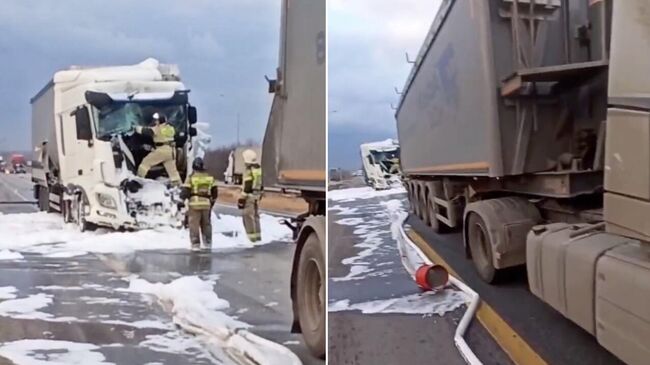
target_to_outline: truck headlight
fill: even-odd
[[[96,195],[98,202],[101,206],[106,208],[115,209],[117,208],[116,203],[113,197],[107,194],[99,193],[96,194]]]

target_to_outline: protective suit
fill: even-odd
[[[249,149],[243,152],[243,156],[246,167],[245,171],[243,175],[242,190],[238,203],[238,207],[242,210],[243,223],[249,240],[253,243],[257,242],[261,240],[261,229],[259,215],[259,202],[262,192],[262,172],[260,166],[257,161],[257,155],[254,151]]]
[[[166,118],[158,113],[154,113],[153,118],[155,125],[152,127],[145,127],[139,126],[135,129],[137,133],[152,137],[155,147],[141,162],[137,172],[139,176],[144,178],[152,167],[162,163],[171,181],[172,185],[181,185],[181,179],[176,166],[175,145],[174,141],[175,131],[174,127],[167,123]]]
[[[191,246],[192,250],[200,250],[201,238],[205,249],[210,249],[212,242],[212,234],[211,217],[212,207],[218,196],[218,189],[214,178],[205,172],[202,158],[197,158],[193,163],[193,168],[194,172],[188,176],[181,190],[181,199],[189,199],[187,212]]]

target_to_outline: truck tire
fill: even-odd
[[[416,214],[415,203],[416,199],[415,198],[415,192],[414,183],[412,182],[408,182],[407,187],[408,196],[409,204],[409,211],[410,213],[415,215]]]
[[[414,182],[413,185],[413,201],[412,205],[414,210],[414,215],[421,219],[421,211],[420,196],[420,185],[418,182]]]
[[[492,249],[493,245],[484,220],[476,213],[473,212],[468,215],[466,223],[467,224],[467,228],[468,241],[473,263],[480,277],[487,283],[493,283],[497,274],[497,270],[493,265]]]
[[[427,200],[427,210],[429,217],[429,225],[432,230],[436,233],[442,233],[446,232],[445,228],[446,226],[444,223],[440,222],[436,216],[437,212],[436,211],[436,205],[434,201],[434,197],[433,193],[430,193]]]
[[[49,212],[49,190],[41,185],[38,185],[34,188],[38,189],[38,203],[39,209],[40,211]]]
[[[85,203],[82,195],[77,195],[76,199],[75,204],[71,204],[71,208],[73,217],[79,228],[81,232],[92,231],[96,229],[95,225],[91,223],[86,221],[83,212]]]
[[[418,204],[419,204],[420,216],[421,220],[426,224],[424,225],[430,226],[431,222],[431,217],[429,213],[428,204],[428,196],[429,194],[427,190],[426,185],[422,184],[420,190],[420,196]]]
[[[319,240],[316,234],[312,232],[307,238],[300,254],[300,258],[297,275],[298,279],[297,284],[297,297],[300,326],[305,343],[308,348],[313,355],[320,358],[324,358],[325,354],[325,299],[325,262],[323,253],[321,249]]]

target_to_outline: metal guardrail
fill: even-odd
[[[39,203],[36,201],[0,201],[0,205],[36,205]]]

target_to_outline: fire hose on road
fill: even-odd
[[[404,229],[404,223],[409,214],[402,211],[391,212],[392,230],[393,237],[397,242],[401,257],[402,263],[406,270],[418,283],[420,287],[424,286],[435,287],[436,285],[424,284],[422,276],[418,281],[418,270],[422,269],[425,265],[429,267],[425,270],[430,272],[429,268],[439,267],[432,262],[408,236]],[[482,363],[477,357],[468,345],[464,338],[465,333],[477,310],[480,302],[479,295],[473,290],[458,279],[451,275],[448,275],[448,283],[456,287],[467,295],[469,299],[466,310],[455,331],[454,338],[454,342],[462,356],[469,365],[482,365]],[[424,270],[420,270],[420,277],[421,275]]]

